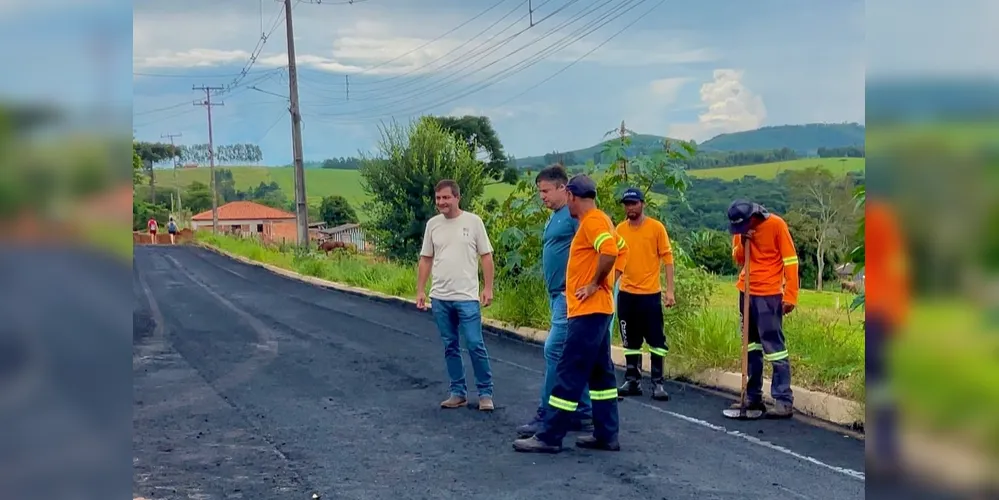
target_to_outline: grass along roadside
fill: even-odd
[[[794,384],[860,401],[864,398],[864,352],[863,335],[859,323],[849,319],[845,311],[827,307],[829,292],[819,293],[804,290],[801,295],[801,306],[786,319],[787,341],[793,365]],[[369,256],[342,254],[335,255],[297,254],[290,250],[264,246],[256,240],[209,234],[198,236],[199,241],[234,254],[310,276],[409,299],[415,299],[416,265],[406,266],[378,260]],[[715,282],[708,307],[691,309],[672,321],[667,334],[670,351],[667,362],[673,377],[683,377],[711,368],[739,371],[740,333],[736,292],[728,285]],[[484,316],[510,324],[547,330],[548,326],[549,308],[543,283],[540,278],[511,283],[497,280],[494,304],[483,310]],[[682,308],[683,295],[677,296]]]

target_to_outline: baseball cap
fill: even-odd
[[[566,186],[567,191],[578,197],[595,199],[596,195],[596,185],[591,178],[584,174],[578,174],[569,180]]]
[[[635,188],[627,188],[624,192],[620,198],[620,203],[635,202],[645,202],[644,195],[639,189]]]
[[[760,205],[743,199],[737,199],[730,204],[727,214],[730,224],[730,234],[743,234],[747,232],[751,223],[751,220],[754,215],[760,215],[765,218],[769,216],[767,210]]]

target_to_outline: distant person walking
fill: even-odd
[[[551,315],[549,332],[544,345],[546,367],[541,392],[541,399],[535,416],[531,421],[516,430],[520,437],[530,437],[540,430],[556,378],[556,368],[564,350],[568,332],[566,285],[566,268],[568,264],[570,247],[580,223],[568,212],[566,187],[568,176],[565,168],[560,165],[552,165],[541,170],[536,177],[536,183],[541,200],[552,213],[547,222],[543,233],[542,270],[547,289]],[[591,402],[587,390],[589,384],[584,384],[584,390],[571,424],[571,429],[589,432],[593,431]]]
[[[490,411],[494,409],[491,367],[482,332],[481,307],[490,305],[493,297],[494,264],[492,255],[493,249],[482,220],[479,216],[459,209],[460,189],[454,180],[442,180],[435,186],[435,201],[440,214],[433,217],[426,224],[418,270],[417,291],[417,308],[427,310],[426,282],[432,272],[433,278],[430,294],[431,306],[443,343],[447,371],[450,379],[450,397],[441,403],[441,408],[459,408],[467,405],[467,390],[459,340],[459,336],[464,337],[473,367],[478,394],[480,410]],[[478,278],[480,257],[482,262],[484,286],[480,296]]]
[[[172,245],[176,243],[175,238],[178,231],[178,227],[175,221],[173,216],[170,216],[168,223],[168,231],[170,239]]]
[[[640,384],[643,355],[641,349],[645,342],[649,347],[651,366],[652,398],[661,401],[669,400],[669,396],[664,387],[665,358],[668,350],[664,329],[663,307],[670,308],[675,305],[674,286],[674,265],[672,249],[667,230],[660,221],[644,214],[645,200],[643,192],[631,187],[624,192],[620,200],[624,206],[627,219],[617,226],[617,232],[625,241],[629,250],[628,262],[620,281],[617,299],[617,313],[627,367],[624,384],[619,387],[619,396],[638,396],[643,394]],[[661,280],[665,268],[666,288],[663,294]]]
[[[147,222],[147,229],[151,237],[151,243],[156,245],[157,234],[158,228],[158,224],[154,217],[151,217]]]
[[[615,371],[611,356],[611,338],[609,328],[614,308],[612,273],[620,260],[626,260],[628,251],[624,241],[617,235],[612,220],[595,205],[596,185],[587,175],[576,175],[566,185],[568,210],[579,222],[580,226],[572,240],[566,273],[568,332],[563,353],[556,366],[556,379],[540,429],[535,435],[514,441],[513,448],[520,452],[558,453],[562,448],[562,443],[587,385],[592,404],[594,435],[580,437],[575,443],[580,448],[615,451],[621,449],[618,440],[619,422]]]
[[[742,304],[748,292],[749,298],[748,380],[746,390],[746,409],[738,401],[730,408],[744,410],[746,414],[757,414],[777,418],[790,418],[793,414],[793,396],[791,386],[791,368],[783,330],[783,317],[793,311],[797,302],[799,290],[798,259],[793,241],[786,221],[758,204],[745,200],[736,200],[729,206],[728,215],[733,241],[733,257],[738,265],[745,266],[745,247],[750,246],[750,276],[745,276],[745,268],[741,271],[736,285],[740,292],[740,320],[742,320]],[[774,411],[768,413],[762,399],[764,360],[772,364],[773,374],[771,393],[776,403]],[[746,289],[747,279],[750,286]]]

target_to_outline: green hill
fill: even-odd
[[[558,153],[567,156],[571,156],[576,160],[565,159],[565,165],[581,165],[592,159],[598,163],[596,155],[603,151],[604,145],[614,139],[608,139],[592,146],[576,150],[562,152]],[[631,135],[632,144],[627,152],[630,157],[639,153],[646,152],[659,148],[664,137],[655,135],[642,134]],[[530,168],[536,170],[554,162],[546,158],[547,155],[540,155],[521,158],[517,158],[517,167],[523,169]]]
[[[806,124],[765,127],[749,131],[719,135],[697,146],[699,152],[705,156],[718,156],[722,153],[771,151],[787,148],[800,155],[814,155],[819,148],[864,147],[866,127],[856,124]],[[602,151],[607,140],[589,147],[575,150],[558,152],[566,157],[565,165],[581,165],[592,159],[597,162],[595,155]],[[632,135],[632,145],[627,152],[629,156],[657,149],[664,137],[646,134]],[[517,166],[522,169],[537,169],[552,163],[554,159],[548,155],[517,158]]]
[[[706,150],[723,151],[744,151],[778,149],[787,147],[801,154],[813,154],[820,148],[862,147],[865,143],[866,127],[853,123],[851,124],[820,124],[788,125],[765,127],[755,130],[719,135],[699,145]]]

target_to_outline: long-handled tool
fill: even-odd
[[[741,392],[739,408],[730,408],[723,410],[723,415],[729,418],[743,420],[754,420],[762,417],[763,412],[758,409],[747,409],[748,361],[749,328],[750,322],[750,247],[748,239],[743,235],[742,240],[744,251],[744,285],[745,291],[743,295],[742,314],[741,386]]]

